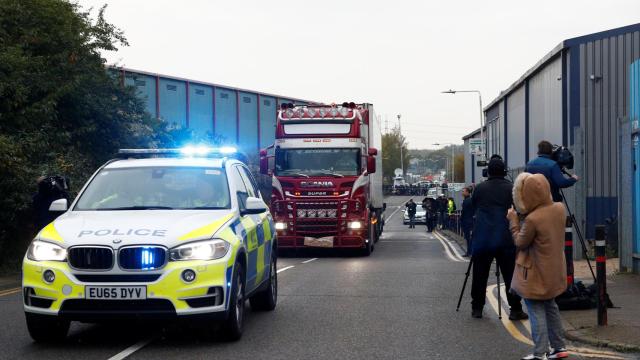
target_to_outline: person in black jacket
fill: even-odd
[[[494,257],[505,282],[508,302],[510,306],[509,320],[520,320],[529,318],[522,310],[521,298],[509,292],[515,264],[516,249],[512,239],[507,218],[507,212],[512,206],[512,183],[505,179],[506,173],[506,167],[501,157],[494,155],[489,162],[488,167],[489,179],[476,186],[472,198],[472,205],[475,210],[475,220],[473,232],[472,247],[473,274],[472,283],[472,317],[481,319],[486,297],[486,288],[492,262]]]
[[[465,187],[462,191],[462,195],[464,199],[462,204],[461,221],[462,230],[467,244],[466,252],[465,257],[469,257],[471,253],[471,234],[473,226],[474,218],[474,212],[472,204],[471,195],[474,188],[470,187]]]
[[[409,228],[415,228],[415,217],[417,206],[417,204],[412,200],[414,199],[410,199],[406,204],[406,210],[408,214],[409,220]]]

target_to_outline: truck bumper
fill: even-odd
[[[278,247],[287,249],[288,248],[364,248],[366,244],[366,237],[364,236],[353,235],[337,236],[330,237],[332,241],[329,241],[329,237],[319,238],[315,238],[307,236],[302,236],[294,235],[290,236],[282,235],[278,235]]]

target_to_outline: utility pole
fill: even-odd
[[[385,115],[385,134],[388,134],[389,133],[388,124],[388,117],[389,116]]]

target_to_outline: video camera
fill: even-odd
[[[46,177],[39,182],[39,189],[44,192],[52,194],[65,194],[70,190],[70,184],[68,178],[62,176],[56,175]]]
[[[552,159],[563,169],[573,169],[574,165],[574,157],[570,150],[564,146],[558,145],[553,145]]]

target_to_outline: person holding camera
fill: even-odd
[[[540,174],[544,175],[550,185],[551,193],[554,202],[561,202],[563,199],[559,189],[566,188],[573,186],[579,179],[575,174],[568,178],[564,176],[562,170],[558,164],[553,158],[554,146],[548,141],[544,140],[538,143],[538,157],[528,162],[525,169],[526,172],[532,174]]]
[[[475,210],[475,222],[473,231],[472,248],[473,275],[472,282],[472,317],[477,318],[482,318],[483,308],[485,304],[487,283],[493,259],[495,259],[498,267],[503,276],[506,287],[507,298],[510,306],[509,320],[521,320],[529,318],[522,310],[521,298],[509,291],[514,270],[516,249],[511,237],[507,216],[507,212],[512,206],[512,190],[513,184],[505,178],[507,173],[505,164],[500,156],[494,154],[488,164],[488,180],[477,185],[471,198],[472,205]]]
[[[513,208],[509,210],[508,215],[514,243],[517,248],[516,266],[512,282],[512,290],[523,297],[528,309],[534,346],[533,354],[523,357],[522,360],[567,358],[568,354],[562,337],[563,331],[559,310],[554,298],[566,291],[566,268],[564,252],[564,244],[565,210],[563,204],[552,202],[549,181],[541,174],[522,173],[518,176],[514,185],[513,198],[517,213]],[[548,351],[550,343],[552,350]]]

